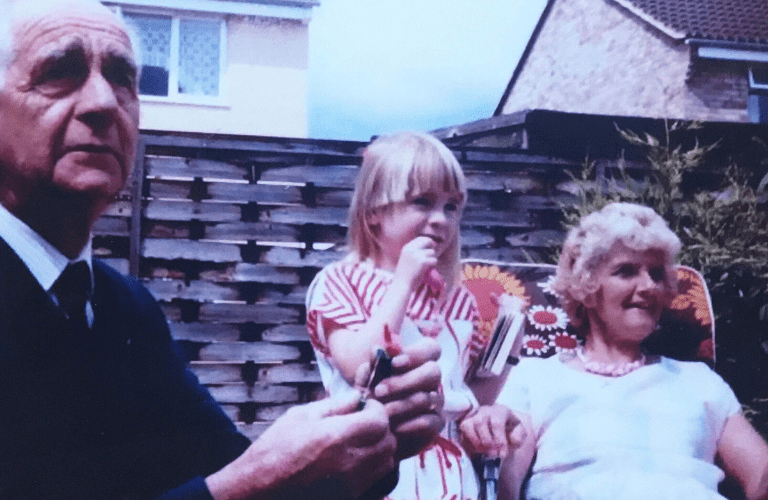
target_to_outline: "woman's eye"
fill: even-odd
[[[649,275],[652,280],[657,283],[663,281],[665,275],[665,271],[663,267],[654,267],[649,269]]]
[[[447,203],[444,208],[446,212],[454,212],[458,210],[458,204],[453,202],[449,202],[451,203]]]
[[[415,205],[422,206],[428,206],[430,205],[430,201],[428,198],[424,197],[417,197],[413,199],[411,203]]]
[[[637,272],[637,267],[630,264],[624,264],[619,266],[616,270],[614,274],[618,276],[625,277],[629,277],[634,276]]]

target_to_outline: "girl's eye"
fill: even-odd
[[[453,202],[450,202],[446,204],[444,208],[446,212],[453,212],[458,211],[458,204]]]
[[[411,203],[415,205],[422,206],[429,206],[430,204],[430,200],[426,197],[421,196],[421,197],[414,198]]]

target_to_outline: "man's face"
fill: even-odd
[[[0,200],[21,204],[41,188],[71,195],[85,195],[96,208],[108,204],[123,186],[132,165],[138,133],[139,107],[137,95],[136,68],[129,38],[108,12],[99,10],[98,6],[70,6],[58,11],[17,23],[12,31],[16,55],[5,74],[5,83],[0,93]]]

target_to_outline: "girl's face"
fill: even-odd
[[[455,240],[459,226],[461,207],[461,194],[433,189],[409,197],[403,201],[390,204],[374,210],[369,220],[371,228],[377,236],[377,241],[380,247],[380,266],[395,268],[403,246],[415,238],[421,236],[429,237],[435,241],[435,249],[438,259]]]
[[[596,276],[599,286],[594,296],[594,307],[588,308],[592,334],[597,327],[607,339],[622,341],[640,342],[654,330],[663,310],[667,305],[665,301],[665,256],[663,251],[656,249],[641,251],[633,250],[620,243],[616,243],[609,254],[609,258],[599,269]]]

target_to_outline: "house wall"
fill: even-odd
[[[308,25],[299,21],[233,16],[227,18],[226,70],[223,79],[223,105],[207,105],[160,102],[142,99],[140,127],[144,130],[156,130],[293,137],[307,137],[307,105]]]
[[[737,75],[730,73],[727,65],[698,61],[690,86],[686,82],[689,75],[690,46],[674,40],[609,0],[556,0],[546,21],[503,108],[503,113],[510,113],[524,109],[542,109],[581,113],[726,121],[747,121],[745,70]]]

